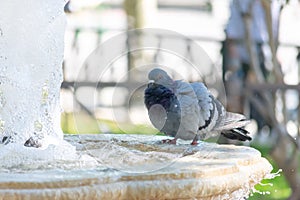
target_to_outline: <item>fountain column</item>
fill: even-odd
[[[64,138],[60,126],[60,112],[59,97],[60,85],[62,81],[62,67],[64,43],[64,34],[66,21],[63,10],[65,2],[62,0],[29,0],[23,1],[12,0],[1,2],[0,13],[0,139],[6,143],[17,143],[24,144],[30,138],[39,143],[49,137],[60,139]]]

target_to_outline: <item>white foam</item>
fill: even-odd
[[[62,139],[63,135],[60,126],[60,115],[59,94],[60,86],[62,79],[62,67],[64,44],[64,33],[66,21],[63,11],[64,1],[60,0],[29,0],[25,1],[12,0],[1,2],[0,13],[0,93],[1,100],[0,109],[1,132],[3,136],[8,135],[12,136],[15,141],[24,143],[27,139],[35,133],[42,137],[45,135],[51,135]]]
[[[66,23],[66,17],[63,11],[65,2],[62,0],[30,0],[23,1],[15,0],[1,1],[0,12],[0,142],[5,135],[8,139],[5,145],[0,143],[0,166],[1,170],[23,170],[77,167],[91,165],[95,165],[96,161],[90,157],[85,155],[82,156],[77,153],[75,147],[63,140],[63,135],[60,125],[60,106],[59,102],[60,87],[62,80],[62,66],[64,46],[64,35]],[[39,148],[27,147],[23,144],[31,137],[43,146]]]
[[[57,140],[56,143],[49,144],[47,147],[41,148],[26,147],[22,145],[15,143],[10,143],[6,145],[2,145],[0,148],[0,167],[3,170],[16,170],[23,171],[31,170],[60,169],[70,169],[86,167],[93,167],[97,165],[96,160],[86,155],[81,155],[76,152],[76,148],[67,142],[63,140]]]

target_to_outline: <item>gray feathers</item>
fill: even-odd
[[[181,111],[179,102],[177,98],[173,92],[167,88],[161,85],[154,83],[150,83],[145,91],[145,98],[144,102],[148,110],[149,117],[152,124],[159,130],[167,135],[175,137],[178,131],[180,125],[181,119]]]
[[[149,116],[151,121],[156,128],[168,135],[174,136],[175,139],[179,138],[186,140],[191,140],[198,137],[205,139],[220,134],[230,139],[245,141],[252,139],[248,136],[249,132],[242,128],[250,122],[243,115],[234,113],[226,112],[222,104],[218,100],[214,98],[204,84],[199,82],[190,84],[179,80],[175,81],[171,79],[169,75],[164,71],[158,68],[157,68],[148,73],[148,78],[153,81],[156,87],[153,87],[153,83],[150,83],[145,91],[145,104],[148,110]],[[152,105],[155,105],[165,109],[164,117],[166,118],[164,126],[158,124],[155,119],[161,119],[160,113],[150,113]],[[181,107],[175,110],[168,105],[177,105]],[[160,93],[164,94],[162,99]],[[173,127],[174,123],[178,125]]]

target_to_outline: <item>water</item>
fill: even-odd
[[[79,156],[77,153],[75,147],[63,140],[63,133],[60,127],[60,114],[61,110],[59,102],[60,87],[62,80],[62,66],[64,47],[64,35],[66,23],[66,19],[63,9],[65,2],[62,0],[30,0],[24,1],[13,0],[9,1],[2,1],[0,9],[0,144],[0,166],[3,170],[7,169],[11,170],[45,168],[56,163],[60,163],[63,160],[71,162],[85,160],[90,158]],[[32,148],[23,146],[29,138],[40,148]]]
[[[1,31],[0,40],[0,112],[0,120],[3,125],[1,129],[1,136],[11,136],[13,143],[24,143],[29,137],[34,136],[42,138],[47,136],[51,136],[62,139],[63,135],[59,123],[60,119],[59,92],[62,79],[62,66],[64,43],[64,34],[66,22],[63,10],[64,1],[60,0],[52,1],[41,1],[37,0],[21,1],[14,0],[1,2],[0,13],[0,27]]]
[[[254,149],[229,145],[225,146],[202,142],[197,146],[181,143],[174,145],[163,144],[159,141],[168,137],[159,136],[96,134],[92,135],[65,135],[66,142],[56,145],[49,144],[46,149],[21,147],[16,144],[9,144],[2,148],[2,152],[9,151],[8,157],[2,158],[0,165],[0,198],[9,199],[19,198],[24,199],[68,199],[103,199],[144,199],[145,195],[151,199],[192,199],[196,197],[200,199],[241,199],[249,194],[255,183],[260,182],[272,169],[271,165],[264,159],[260,157],[260,153]],[[17,164],[15,156],[21,161]],[[72,153],[76,147],[76,154]],[[19,152],[14,152],[15,148]],[[253,178],[251,174],[256,174]]]

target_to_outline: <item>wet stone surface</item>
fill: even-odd
[[[55,197],[59,199],[90,199],[94,198],[101,199],[239,199],[249,195],[253,186],[270,174],[272,167],[266,159],[262,158],[260,153],[253,148],[228,145],[220,145],[202,142],[197,147],[181,143],[177,145],[163,144],[159,141],[168,137],[158,136],[128,135],[99,134],[97,135],[65,135],[65,140],[73,146],[65,144],[58,150],[51,145],[46,149],[22,147],[23,152],[27,150],[27,160],[14,164],[12,168],[0,171],[0,198],[16,199],[20,198],[41,199],[51,199]],[[68,154],[68,150],[71,157],[64,156],[50,157],[44,156],[53,153]],[[34,158],[34,167],[27,167]],[[10,146],[10,145],[0,146],[0,151]],[[71,155],[76,147],[76,155]],[[67,148],[75,148],[71,151]],[[34,157],[28,154],[36,154]]]

